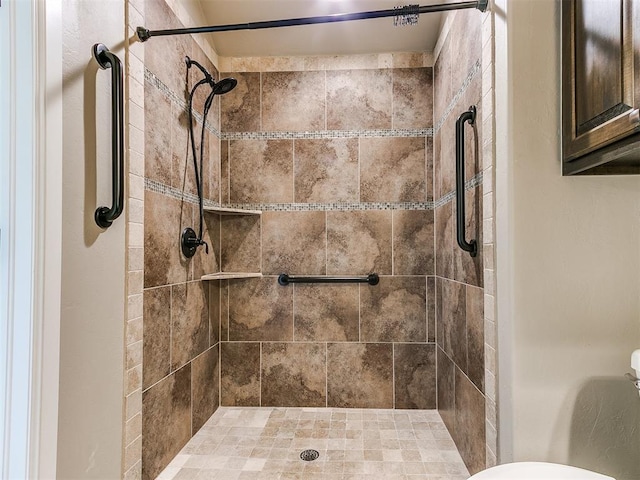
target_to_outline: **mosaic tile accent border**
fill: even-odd
[[[465,182],[465,191],[471,190],[475,188],[483,183],[483,173],[482,171],[477,174],[471,179]],[[456,193],[455,191],[450,191],[434,202],[434,208],[438,208],[443,206],[450,202],[454,201]]]
[[[159,79],[155,74],[145,67],[144,74],[145,81],[159,90],[165,95],[165,97],[185,111],[188,112],[188,106],[185,100],[181,98]],[[221,133],[207,122],[206,129],[211,133],[219,137],[221,136]],[[193,115],[201,124],[204,117],[199,112],[195,111],[194,110]]]
[[[435,134],[439,131],[443,124],[450,114],[460,98],[465,92],[470,83],[481,70],[481,61],[477,60],[473,67],[470,71],[458,92],[456,93],[448,106],[442,116],[435,125],[433,130]]]
[[[361,138],[384,137],[432,137],[434,133],[433,127],[425,129],[400,129],[378,130],[358,130],[348,131],[336,130],[316,131],[294,132],[289,131],[281,132],[227,132],[221,133],[220,140],[239,140],[252,139],[259,140],[282,139],[319,139],[342,138]]]
[[[377,210],[433,210],[447,204],[455,199],[455,191],[451,191],[436,201],[422,202],[366,202],[324,203],[234,203],[221,205],[220,203],[205,199],[204,207],[219,207],[266,211],[354,211]],[[194,204],[198,204],[198,196],[183,192],[178,189],[147,178],[145,178],[144,183],[145,189],[168,196],[172,198]],[[465,191],[468,191],[482,184],[483,180],[483,173],[481,172],[465,183]]]
[[[360,130],[346,130],[309,131],[301,132],[294,131],[272,132],[220,132],[207,122],[206,129],[222,140],[269,140],[292,139],[316,139],[349,138],[408,137],[434,137],[434,128],[418,129]],[[144,73],[145,81],[165,95],[165,97],[184,111],[188,111],[188,104],[166,85],[151,71],[145,68]],[[195,118],[202,124],[203,116],[198,112],[193,112]]]

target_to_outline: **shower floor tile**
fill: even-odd
[[[388,410],[317,408],[220,407],[216,412],[159,476],[159,480],[329,480],[466,480],[469,474],[437,411],[433,410]],[[301,452],[308,449],[316,450],[320,455],[315,461],[303,461],[300,457]]]

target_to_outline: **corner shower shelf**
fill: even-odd
[[[202,275],[201,280],[220,280],[233,279],[256,278],[261,278],[263,274],[259,273],[233,272],[219,272],[217,273]]]
[[[224,216],[259,216],[263,213],[259,210],[250,210],[217,206],[215,207],[204,207],[203,210],[208,213]],[[216,272],[218,273],[206,274],[201,277],[202,281],[211,280],[241,279],[256,278],[261,278],[263,274],[252,272]]]
[[[205,207],[202,209],[206,212],[221,215],[260,215],[263,213],[259,210],[250,210],[233,208],[221,207]]]

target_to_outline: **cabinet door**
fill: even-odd
[[[574,159],[622,138],[636,131],[640,125],[638,119],[636,91],[636,73],[634,53],[634,32],[634,23],[638,21],[633,0],[563,0],[562,34],[563,38],[563,155],[565,161]]]

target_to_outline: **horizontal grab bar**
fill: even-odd
[[[379,277],[376,273],[372,273],[364,277],[346,277],[324,276],[290,276],[283,273],[278,276],[278,283],[283,286],[287,286],[291,283],[367,283],[372,286],[379,284]]]

